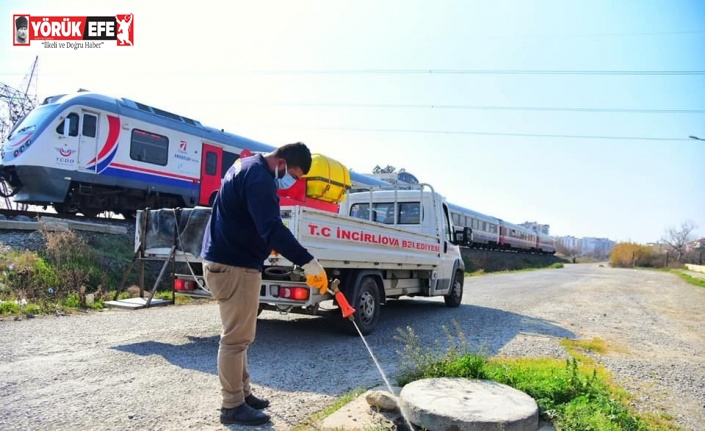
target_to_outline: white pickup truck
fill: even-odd
[[[355,310],[354,319],[363,334],[373,332],[380,315],[380,305],[402,296],[443,296],[447,306],[456,307],[461,304],[464,278],[464,265],[458,246],[470,242],[470,230],[455,232],[447,203],[428,186],[422,186],[417,190],[382,190],[349,194],[337,214],[301,206],[281,206],[281,219],[305,248],[319,260],[330,278],[340,279],[340,289]],[[201,242],[210,211],[207,207],[177,210],[169,209],[138,211],[136,225],[136,249],[144,259],[174,259],[179,262],[188,262],[191,274],[175,274],[175,288],[178,293],[200,296],[209,295],[200,268]],[[322,295],[306,285],[300,269],[274,251],[266,261],[260,293],[260,309],[319,315],[341,312],[330,294]]]

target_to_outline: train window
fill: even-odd
[[[164,136],[149,132],[137,129],[133,129],[131,138],[130,155],[131,159],[148,163],[166,166],[168,158],[168,138]]]
[[[217,171],[217,164],[218,158],[216,153],[209,150],[206,154],[206,165],[205,169],[207,175],[215,175]]]
[[[83,117],[82,135],[88,137],[96,137],[97,116],[89,114],[84,114]]]
[[[78,136],[78,129],[79,117],[77,113],[71,113],[67,115],[66,119],[61,121],[61,123],[57,127],[55,131],[61,135],[64,135],[64,129],[66,120],[68,120],[68,136],[74,136],[72,137]]]

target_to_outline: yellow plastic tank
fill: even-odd
[[[346,192],[352,187],[349,170],[342,163],[321,154],[314,154],[312,156],[312,164],[308,174],[304,176],[307,179],[306,192],[307,197],[328,202],[338,203],[344,200]]]

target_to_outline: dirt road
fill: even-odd
[[[393,380],[403,347],[395,338],[398,328],[410,326],[427,345],[446,339],[440,328],[457,320],[471,345],[482,347],[488,354],[565,357],[560,338],[603,338],[611,349],[599,360],[614,373],[615,378],[636,396],[636,406],[642,410],[667,411],[687,430],[697,430],[705,421],[705,318],[705,289],[686,284],[673,275],[652,271],[613,269],[596,265],[569,265],[565,268],[467,278],[463,304],[455,310],[444,306],[442,299],[404,299],[384,305],[378,329],[367,339],[384,368]],[[219,392],[215,360],[220,327],[214,303],[195,305],[159,307],[135,311],[113,310],[71,316],[0,320],[0,430],[50,429],[55,430],[224,430],[218,422]],[[260,429],[288,430],[351,389],[375,387],[383,382],[359,338],[340,334],[330,320],[264,312],[259,321],[257,339],[250,349],[249,363],[256,393],[272,399],[273,424]]]

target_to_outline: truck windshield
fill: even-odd
[[[8,137],[8,140],[13,138],[21,133],[32,131],[50,114],[54,111],[55,105],[45,105],[34,109],[20,121],[17,124],[13,129]]]

